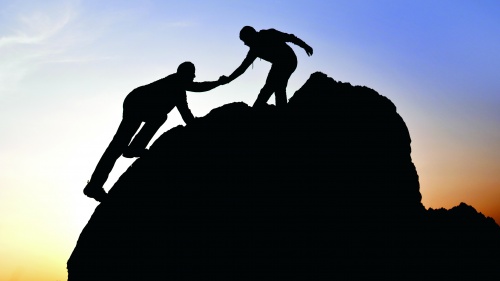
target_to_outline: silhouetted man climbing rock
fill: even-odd
[[[228,78],[226,82],[230,82],[245,72],[246,70],[254,61],[257,57],[273,63],[264,86],[261,90],[253,106],[256,107],[265,105],[272,94],[275,92],[276,106],[283,106],[287,103],[286,88],[290,77],[297,67],[297,58],[291,47],[286,44],[286,42],[291,42],[303,48],[310,57],[313,53],[313,49],[303,41],[292,34],[284,33],[274,29],[262,30],[258,32],[251,26],[244,26],[240,32],[240,38],[250,49],[246,57],[241,64]]]
[[[117,159],[122,155],[128,158],[139,157],[146,151],[146,146],[160,127],[166,121],[168,113],[176,106],[185,123],[189,125],[195,118],[188,107],[186,91],[199,92],[208,91],[222,84],[227,77],[221,76],[218,81],[204,82],[193,82],[195,75],[195,66],[190,62],[184,62],[178,66],[177,72],[147,85],[136,88],[125,98],[123,105],[123,118],[115,135],[100,160],[90,180],[84,189],[84,194],[101,202],[106,196],[103,186]],[[146,122],[131,143],[132,138],[140,126],[142,122]]]

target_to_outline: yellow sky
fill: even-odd
[[[500,91],[499,69],[500,23],[500,5],[495,2],[418,1],[414,2],[388,1],[227,1],[96,1],[64,0],[32,1],[0,1],[0,172],[0,281],[66,280],[65,264],[97,203],[83,196],[82,190],[120,122],[123,98],[133,89],[173,73],[180,62],[190,60],[197,66],[196,81],[215,80],[221,75],[228,75],[239,65],[248,50],[237,37],[240,27],[251,24],[258,29],[275,28],[298,36],[314,48],[314,56],[308,57],[302,49],[294,46],[300,63],[288,86],[289,97],[316,71],[322,71],[337,80],[370,87],[393,101],[408,127],[412,138],[412,157],[419,174],[423,204],[428,208],[452,207],[464,202],[500,222]],[[265,80],[270,64],[257,60],[252,68],[234,82],[207,93],[189,93],[188,102],[195,116],[203,116],[212,109],[231,102],[242,101],[251,105]],[[133,161],[121,158],[104,188],[109,188]],[[158,135],[183,121],[175,109]]]

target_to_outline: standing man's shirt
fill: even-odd
[[[270,29],[266,30],[260,30],[257,34],[257,39],[254,45],[251,46],[249,51],[245,60],[254,60],[258,57],[272,63],[288,62],[291,60],[297,60],[295,53],[292,49],[286,42],[291,42],[295,36],[293,35],[281,32],[275,29]]]

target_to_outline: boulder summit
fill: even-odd
[[[108,199],[99,205],[83,230],[67,265],[69,281],[88,280],[330,280],[334,278],[404,280],[411,278],[441,279],[498,274],[500,230],[496,223],[464,203],[451,210],[426,210],[422,204],[417,171],[411,159],[411,138],[405,123],[390,100],[370,88],[341,83],[317,71],[292,97],[286,107],[252,108],[243,103],[228,104],[215,109],[189,126],[178,126],[164,133],[151,147],[148,153],[134,162],[109,191]]]

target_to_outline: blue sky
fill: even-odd
[[[258,29],[274,28],[298,36],[314,48],[314,55],[309,58],[300,47],[292,46],[298,56],[299,64],[288,85],[288,98],[317,70],[337,80],[370,87],[392,100],[409,128],[412,139],[412,157],[420,177],[422,201],[427,208],[452,207],[464,201],[500,222],[500,87],[499,71],[500,67],[500,3],[496,1],[310,1],[74,1],[70,0],[26,1],[0,1],[0,170],[0,280],[54,280],[66,278],[65,264],[82,229],[98,203],[83,196],[82,190],[119,124],[123,99],[133,89],[173,73],[179,63],[188,60],[197,65],[196,81],[216,80],[220,75],[229,75],[242,61],[248,49],[237,37],[242,26],[251,25]],[[231,102],[240,101],[252,104],[264,82],[271,64],[257,60],[247,72],[235,81],[206,93],[188,93],[188,102],[195,116],[203,116],[212,109]],[[109,189],[117,178],[133,162],[120,158],[105,188]],[[174,109],[156,137],[170,128],[184,122]]]

